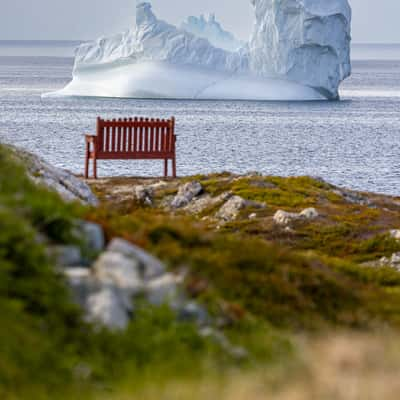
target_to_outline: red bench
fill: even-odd
[[[86,135],[85,178],[87,179],[89,175],[89,161],[93,159],[93,177],[97,180],[97,160],[121,160],[144,159],[157,159],[164,160],[164,176],[168,177],[168,161],[172,160],[172,167],[173,177],[176,177],[176,156],[175,145],[176,141],[175,128],[175,118],[173,117],[169,120],[142,118],[110,120],[97,119],[97,135]]]

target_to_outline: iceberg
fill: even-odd
[[[186,21],[181,24],[181,29],[194,35],[208,40],[213,46],[229,51],[236,51],[245,45],[245,43],[235,38],[233,34],[223,29],[220,23],[216,19],[215,14],[211,14],[206,17],[202,14],[199,18],[192,16],[188,17],[187,21]]]
[[[157,18],[149,2],[138,2],[136,13],[136,27],[123,33],[83,44],[77,49],[72,80],[63,90],[43,96],[88,96],[134,98],[215,99],[260,100],[309,100],[338,99],[339,84],[351,74],[350,47],[351,10],[347,0],[251,0],[256,16],[253,34],[248,43],[233,51],[235,37],[228,35],[214,19],[190,19],[180,29]]]

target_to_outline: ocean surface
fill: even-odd
[[[319,176],[333,183],[357,189],[400,195],[400,45],[356,45],[353,49],[353,76],[344,83],[341,90],[342,100],[337,102],[279,102],[211,101],[135,100],[80,98],[57,99],[41,99],[41,94],[62,88],[71,78],[73,50],[78,42],[0,42],[0,141],[17,145],[35,153],[54,164],[77,173],[83,172],[84,157],[84,133],[94,133],[96,117],[113,118],[135,116],[162,117],[177,116],[178,174],[183,175],[224,171],[240,173],[259,171],[265,174]],[[158,176],[162,173],[162,161],[99,161],[99,176],[124,175]]]

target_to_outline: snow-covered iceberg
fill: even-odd
[[[154,15],[150,3],[142,2],[137,5],[136,16],[136,27],[121,34],[84,44],[77,49],[72,81],[63,90],[49,95],[123,97],[148,98],[294,100],[338,99],[339,84],[351,73],[350,56],[350,40],[351,10],[347,0],[250,0],[255,7],[256,20],[253,34],[249,43],[235,51],[229,51],[208,34],[195,34],[194,29],[181,29],[160,20]]]

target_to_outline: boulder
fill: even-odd
[[[179,187],[177,194],[173,200],[172,199],[171,207],[177,209],[187,206],[191,201],[203,191],[202,185],[199,182],[195,181],[193,182],[189,182]]]
[[[125,301],[121,296],[120,292],[115,288],[111,286],[106,286],[97,292],[90,295],[87,300],[86,305],[87,321],[100,324],[113,330],[122,330],[126,328],[129,322],[130,316],[130,312],[126,307]]]
[[[179,295],[178,285],[177,278],[173,274],[167,273],[159,277],[151,280],[146,284],[145,290],[146,298],[150,304],[157,306],[164,304],[171,304],[178,299]]]
[[[78,246],[70,245],[56,245],[48,247],[48,252],[49,256],[55,260],[56,265],[63,267],[69,267],[80,266],[84,263],[81,250]]]
[[[153,205],[154,191],[152,187],[151,186],[147,186],[139,185],[134,188],[134,195],[136,200],[143,204],[148,206],[152,206]]]
[[[53,166],[39,157],[23,150],[10,146],[13,156],[20,161],[26,166],[30,178],[36,183],[44,185],[50,189],[56,191],[65,201],[79,201],[85,204],[96,206],[100,203],[88,185],[83,181],[70,172]]]
[[[87,300],[90,295],[99,290],[100,286],[91,273],[90,268],[66,268],[62,271],[67,280],[70,288],[72,292],[72,296],[76,303],[84,309],[86,308]]]
[[[159,260],[139,247],[125,240],[117,238],[111,241],[107,248],[108,251],[121,254],[138,262],[140,267],[140,271],[143,279],[147,280],[155,278],[160,276],[165,273],[166,269],[165,265]]]
[[[395,230],[390,230],[389,234],[391,238],[395,239],[396,240],[400,240],[400,229],[393,229]]]
[[[232,192],[225,192],[220,195],[215,197],[208,194],[204,194],[194,199],[186,206],[184,208],[185,211],[192,214],[199,214],[207,210],[225,202],[232,196]]]
[[[82,221],[80,227],[84,237],[84,239],[90,251],[97,253],[103,250],[105,245],[105,239],[104,232],[101,226],[97,224],[90,222]]]
[[[138,261],[121,253],[115,252],[108,250],[100,255],[100,256],[94,265],[94,269],[93,269],[95,277],[104,285],[111,285],[116,287],[116,288],[124,290],[132,296],[141,292],[143,288],[143,284],[140,272],[140,265]]]
[[[295,221],[302,220],[310,220],[318,218],[319,214],[315,208],[307,208],[299,213],[285,212],[287,211],[280,210],[276,212],[273,218],[274,221],[277,225],[286,226],[290,224]]]
[[[238,217],[241,210],[248,207],[259,208],[265,208],[265,204],[252,201],[246,200],[239,196],[234,195],[230,198],[219,210],[216,214],[215,217],[226,222],[229,222],[234,220]]]

